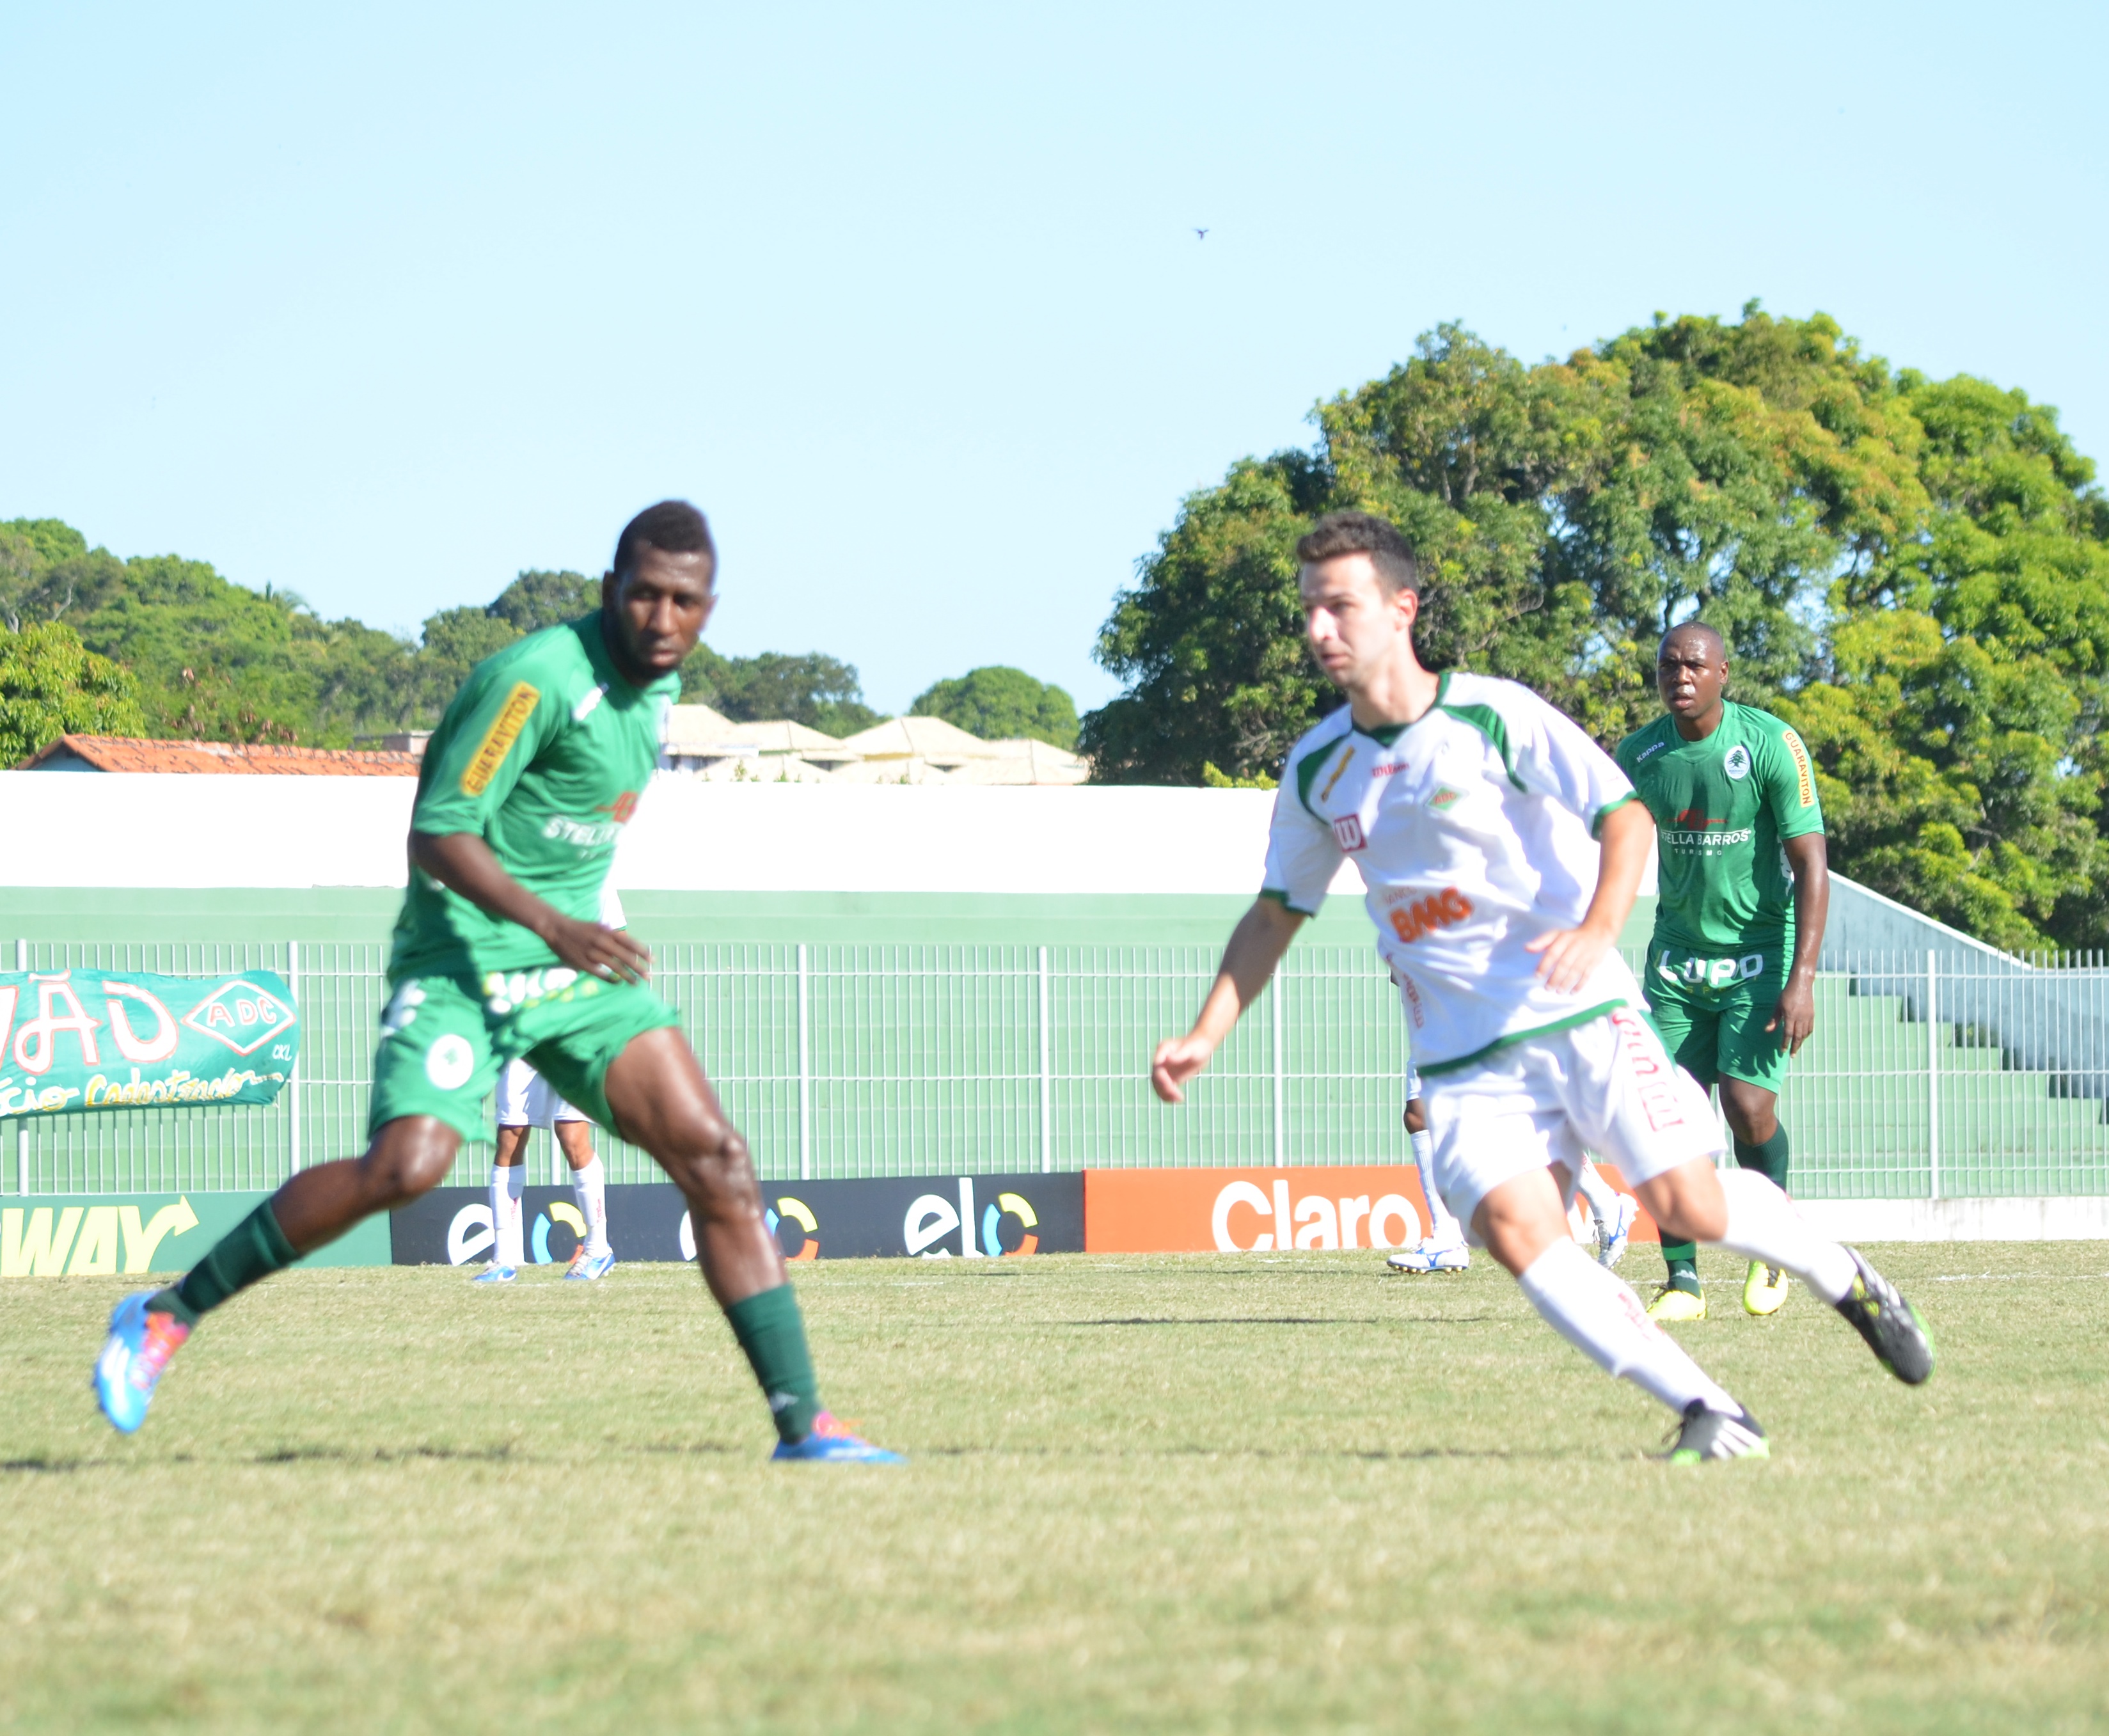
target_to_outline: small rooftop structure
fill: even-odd
[[[998,747],[938,717],[910,716],[891,718],[842,739],[840,745],[865,762],[920,758],[939,768],[951,770],[972,760],[996,756]]]
[[[349,751],[289,746],[151,739],[69,734],[57,738],[15,768],[22,771],[121,773],[413,777],[418,775],[420,754],[405,751]]]

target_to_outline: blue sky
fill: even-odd
[[[427,5],[351,8],[11,6],[0,13],[0,516],[62,516],[121,554],[177,551],[386,627],[492,596],[522,567],[604,567],[617,528],[637,506],[679,492],[709,511],[722,545],[721,648],[826,650],[858,664],[874,703],[897,709],[932,680],[983,662],[1015,662],[1095,703],[1113,689],[1089,653],[1111,599],[1189,492],[1242,454],[1308,442],[1312,402],[1382,372],[1446,318],[1535,360],[1668,312],[1825,311],[1899,365],[1980,373],[2059,406],[2084,450],[2109,455],[2109,331],[2102,319],[2109,8],[2053,6],[716,7]]]

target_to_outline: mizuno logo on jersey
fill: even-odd
[[[539,698],[539,689],[522,680],[514,685],[463,774],[461,786],[464,794],[478,797],[487,789],[522,732]]]
[[[1390,909],[1388,918],[1400,941],[1411,943],[1431,933],[1468,920],[1474,911],[1470,900],[1453,887]]]

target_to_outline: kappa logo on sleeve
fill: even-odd
[[[524,680],[515,684],[464,773],[460,785],[464,794],[478,797],[487,789],[534,710],[540,697],[538,689]]]

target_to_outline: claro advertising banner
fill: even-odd
[[[789,1261],[849,1257],[1002,1258],[1084,1250],[1083,1178],[1036,1173],[762,1182],[768,1223]],[[391,1221],[393,1259],[397,1264],[459,1264],[490,1259],[493,1227],[485,1189],[437,1189],[395,1214]],[[694,1235],[684,1200],[671,1183],[607,1187],[608,1237],[618,1260],[684,1261],[695,1258]],[[527,1259],[538,1264],[567,1262],[585,1229],[568,1187],[531,1187],[524,1191],[523,1236]]]
[[[1085,1170],[1086,1251],[1095,1253],[1393,1249],[1416,1243],[1430,1227],[1416,1168],[1409,1164],[1275,1169]],[[1655,1239],[1657,1232],[1644,1213],[1633,1239]],[[1615,1170],[1604,1169],[1605,1178],[1624,1191]]]
[[[300,1022],[284,979],[272,972],[251,971],[205,977],[181,977],[76,968],[53,973],[0,973],[0,1119],[39,1114],[198,1105],[269,1104],[290,1078],[298,1054]]]

